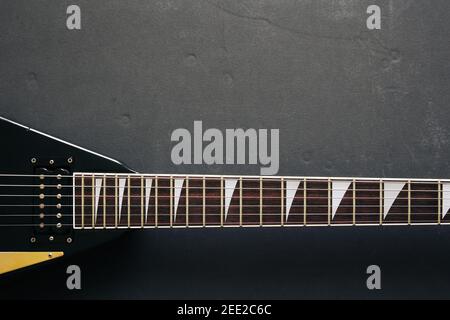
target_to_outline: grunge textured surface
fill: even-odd
[[[226,0],[96,1],[21,1],[0,1],[0,115],[120,160],[139,172],[184,173],[226,173],[259,174],[259,165],[174,166],[170,161],[170,133],[177,128],[192,128],[193,120],[202,120],[204,126],[219,128],[280,128],[280,175],[413,177],[450,178],[449,100],[450,66],[449,20],[450,2],[445,0],[421,1],[416,0],[362,1],[357,0],[249,1]],[[81,298],[407,298],[448,297],[450,290],[450,257],[447,253],[450,242],[450,227],[376,227],[372,228],[322,228],[243,230],[167,230],[134,232],[108,245],[36,271],[19,273],[0,280],[0,297]],[[70,264],[78,264],[82,271],[82,290],[71,292],[65,288],[65,268]],[[382,291],[369,291],[366,287],[366,267],[372,264],[380,265],[382,272]],[[370,31],[366,28],[366,8],[377,3],[382,9],[382,30]],[[66,27],[66,7],[74,3],[81,7],[82,29],[69,31]]]

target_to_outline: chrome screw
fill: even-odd
[[[72,238],[70,237],[69,237],[66,239],[67,243],[71,243],[72,242]]]
[[[35,237],[31,237],[30,240],[31,243],[35,243],[36,242],[36,238]]]
[[[73,162],[73,158],[71,157],[67,159],[67,161],[69,164]]]
[[[37,161],[37,159],[36,158],[32,158],[31,161],[31,163],[35,164]]]
[[[49,241],[53,241],[54,239],[53,235],[52,237],[51,235],[49,238]]]

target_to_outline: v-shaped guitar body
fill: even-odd
[[[65,254],[62,252],[0,252],[0,274],[9,272],[43,262],[55,259],[56,258],[61,257]]]

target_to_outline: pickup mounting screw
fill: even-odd
[[[50,160],[49,163],[51,165],[55,164],[54,163],[54,160]]]
[[[72,242],[72,238],[70,237],[69,237],[66,239],[67,243],[71,243]]]
[[[53,241],[54,239],[53,235],[52,237],[51,235],[49,238],[49,241]]]
[[[67,160],[67,161],[69,164],[73,162],[73,158],[71,157],[70,156]]]
[[[31,237],[30,240],[31,243],[35,243],[36,242],[36,238],[35,237]]]
[[[36,158],[32,158],[31,161],[31,163],[35,164],[37,161],[37,159]]]

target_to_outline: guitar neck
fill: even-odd
[[[447,217],[450,206],[450,180],[410,179],[341,178],[289,177],[224,176],[128,174],[103,174],[75,173],[73,179],[73,224],[76,229],[152,228],[159,227],[245,227],[270,226],[399,225],[442,224],[450,222],[450,213]]]

